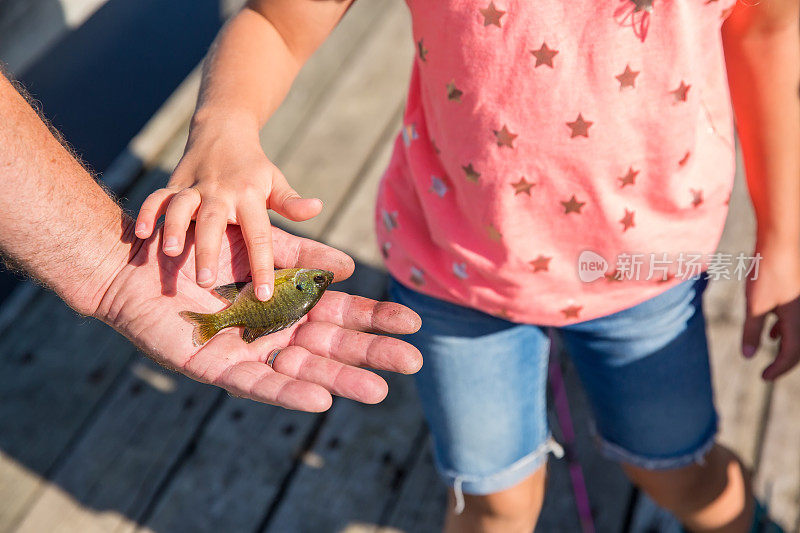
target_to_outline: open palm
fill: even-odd
[[[385,397],[388,387],[381,377],[360,366],[412,374],[420,368],[422,359],[418,350],[399,339],[365,332],[370,331],[394,334],[412,333],[420,327],[420,319],[413,311],[398,304],[376,301],[329,290],[312,311],[291,327],[247,344],[240,339],[238,328],[226,329],[200,348],[192,343],[192,326],[179,317],[179,311],[216,312],[227,305],[211,291],[198,286],[195,281],[194,233],[189,231],[185,253],[175,258],[161,253],[160,233],[135,247],[129,259],[111,283],[98,308],[97,316],[125,335],[157,362],[197,380],[223,387],[234,395],[293,409],[321,412],[330,406],[333,394],[368,403],[377,403]],[[346,278],[353,272],[353,262],[346,254],[311,240],[303,239],[276,229],[272,232],[276,266],[283,268],[300,267],[327,269],[334,272],[336,282]],[[218,284],[245,279],[250,271],[247,252],[239,227],[229,225],[220,255]],[[271,367],[265,362],[276,349],[282,349]]]

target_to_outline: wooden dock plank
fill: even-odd
[[[800,528],[800,423],[798,423],[797,410],[800,405],[800,369],[796,368],[776,382],[772,396],[758,470],[755,482],[757,492],[768,505],[771,517],[776,521],[788,532],[797,532]]]
[[[396,0],[372,0],[368,2],[355,2],[331,34],[302,69],[282,105],[273,115],[260,133],[261,145],[272,161],[279,166],[289,158],[300,133],[307,128],[309,121],[319,120],[331,92],[337,84],[342,71],[349,69],[351,64],[359,63],[359,55],[364,47],[377,38],[374,34],[375,27],[390,7],[397,9]],[[295,179],[301,181],[305,178],[299,174]]]
[[[389,510],[378,531],[382,533],[410,532],[417,533],[438,533],[444,524],[444,515],[447,503],[447,491],[436,471],[434,466],[430,442],[426,442],[425,446],[420,448]]]
[[[0,485],[0,520],[0,531],[11,531],[12,526],[20,521],[27,503],[33,496],[41,481],[39,475],[11,454],[6,453],[0,449],[0,477],[3,481]]]
[[[70,30],[78,27],[109,0],[4,0],[0,5],[0,61],[4,62],[10,71],[18,75],[38,59],[64,35]]]
[[[675,517],[671,514],[659,507],[648,497],[644,493],[640,493],[638,497],[637,504],[632,517],[630,527],[627,533],[682,533],[681,525]]]
[[[140,360],[126,371],[125,377],[109,399],[95,422],[54,474],[50,485],[45,489],[20,525],[19,531],[113,531],[138,520],[172,464],[182,453],[198,425],[220,394],[218,389],[202,385],[178,374],[168,373],[150,361]]]
[[[31,335],[38,340],[8,359],[15,365],[5,365],[4,379],[0,380],[0,424],[4,429],[0,436],[0,447],[5,455],[0,463],[0,531],[18,521],[42,487],[42,475],[50,471],[59,460],[64,449],[94,411],[99,400],[108,392],[135,351],[127,341],[104,325],[78,317],[54,296],[47,294],[44,299],[54,313],[53,322],[40,323]],[[79,356],[72,354],[72,350],[80,352]]]
[[[383,268],[383,261],[377,243],[374,224],[374,213],[378,190],[381,179],[389,163],[394,146],[394,137],[400,132],[402,109],[398,104],[395,115],[385,124],[382,143],[377,148],[373,156],[358,177],[357,186],[338,213],[330,219],[321,236],[331,245],[351,254],[359,261],[378,268]]]
[[[4,334],[9,326],[13,323],[17,326],[21,315],[29,313],[36,299],[42,292],[37,284],[30,280],[26,280],[17,284],[0,305],[0,335],[3,339],[7,338]],[[0,347],[0,354],[4,350]]]
[[[63,321],[72,319],[77,331],[73,336],[63,336],[52,342],[42,343],[18,356],[15,362],[16,368],[7,368],[13,378],[0,381],[0,397],[4,398],[0,406],[0,424],[7,429],[2,436],[2,448],[33,468],[48,469],[54,458],[48,442],[70,426],[66,421],[75,406],[70,404],[90,398],[98,385],[101,389],[112,378],[117,367],[125,364],[133,350],[122,337],[115,334],[96,337],[92,350],[84,355],[85,364],[79,365],[63,352],[63,347],[58,345],[58,340],[85,342],[101,330],[88,324],[75,324],[74,318],[65,313]],[[84,388],[77,384],[92,385]]]
[[[285,478],[291,471],[306,439],[316,422],[317,415],[289,411],[244,400],[227,399],[194,445],[193,452],[172,481],[152,514],[141,529],[156,531],[252,531],[256,530],[271,502],[277,497]]]
[[[545,496],[540,516],[535,530],[540,533],[558,533],[567,531],[576,532],[581,531],[580,521],[577,512],[567,463],[562,459],[557,459],[551,455],[548,459],[548,466]],[[554,414],[551,409],[547,416],[555,434],[558,434]]]
[[[355,294],[371,294],[378,298],[386,291],[388,277],[377,244],[374,225],[374,209],[379,183],[390,159],[393,146],[392,138],[400,129],[401,110],[399,107],[396,114],[387,124],[383,134],[384,139],[358,177],[357,188],[344,204],[341,210],[331,219],[322,232],[321,237],[327,243],[350,254],[356,260],[356,269],[352,277],[337,285],[336,289]]]
[[[0,372],[3,372],[14,365],[14,358],[28,352],[33,345],[42,342],[42,338],[35,334],[43,322],[50,324],[52,328],[65,328],[60,322],[54,319],[64,311],[53,305],[54,299],[47,299],[46,292],[36,287],[34,294],[30,296],[31,300],[19,306],[15,303],[10,306],[6,300],[1,306],[4,313],[9,306],[14,317],[9,318],[0,341],[0,352],[3,356],[0,360]]]
[[[113,160],[102,176],[103,182],[114,191],[122,191],[131,186],[136,178],[152,169],[156,165],[169,166],[168,170],[172,170],[173,165],[160,157],[166,148],[176,143],[175,138],[182,138],[184,142],[187,135],[187,124],[194,110],[201,79],[201,67],[197,66],[179,86],[153,117],[147,122],[143,128],[129,143],[123,152]]]
[[[14,429],[0,433],[0,446],[9,457],[0,463],[0,471],[9,470],[18,475],[0,475],[0,494],[10,494],[0,502],[0,531],[16,522],[39,497],[46,483],[43,479],[66,452],[65,447],[79,436],[85,425],[98,408],[98,404],[110,391],[135,353],[135,349],[127,340],[100,322],[79,316],[69,309],[53,294],[42,291],[35,296],[9,328],[9,332],[0,342],[0,352],[7,356],[0,360],[0,372],[15,379],[0,379],[0,419],[5,427]],[[127,209],[137,209],[156,181],[161,182],[169,173],[158,168],[142,180],[151,184],[146,188],[133,188],[125,204]],[[176,164],[182,152],[186,128],[184,123],[184,138],[177,141],[157,163],[170,169]],[[134,176],[120,173],[116,184],[118,188],[125,187]],[[17,368],[4,368],[9,365],[19,365],[18,361],[27,361],[30,367],[21,374]],[[153,150],[158,151],[150,135],[145,135]],[[157,115],[152,121],[164,123]],[[175,113],[168,112],[169,117],[175,118]]]
[[[135,216],[147,196],[157,189],[165,186],[172,172],[182,156],[189,131],[188,122],[185,122],[174,137],[168,142],[159,156],[159,160],[154,168],[135,181],[125,197],[125,204],[128,211]]]
[[[336,210],[353,175],[354,161],[363,162],[374,149],[386,125],[393,116],[406,91],[413,51],[408,11],[402,3],[392,1],[375,24],[375,32],[361,41],[359,51],[342,71],[340,79],[327,94],[323,106],[319,109],[314,125],[310,125],[285,152],[286,162],[278,164],[288,179],[302,195],[320,197],[327,206],[321,214],[310,221],[299,223],[281,221],[282,226],[307,235],[320,231]]]
[[[413,454],[416,437],[422,428],[411,376],[386,376],[389,383],[389,396],[378,406],[361,405],[348,400],[338,400],[330,412],[316,441],[288,486],[282,502],[274,516],[266,526],[265,531],[286,532],[342,531],[350,527],[378,527],[382,511],[394,493],[396,483],[404,474],[402,468]],[[319,497],[324,497],[324,505],[320,505]]]

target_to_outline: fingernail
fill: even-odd
[[[756,351],[756,347],[751,345],[744,345],[742,348],[743,357],[748,358],[752,357],[755,353]]]
[[[256,290],[256,295],[259,300],[265,301],[269,299],[271,295],[271,291],[269,285],[259,285]]]
[[[207,283],[211,281],[212,275],[210,269],[206,268],[201,268],[197,274],[197,282],[201,284]]]
[[[164,249],[166,250],[177,249],[178,245],[178,241],[176,237],[169,237],[165,239],[164,245]]]
[[[141,234],[145,232],[146,230],[146,224],[141,222],[136,224],[135,229],[135,233],[137,234]]]

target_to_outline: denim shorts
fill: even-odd
[[[560,328],[548,328],[516,323],[424,295],[391,280],[390,298],[415,310],[423,318],[420,331],[405,338],[423,352],[424,364],[415,379],[422,406],[433,437],[435,461],[439,473],[458,493],[487,494],[509,488],[526,478],[545,463],[548,453],[558,449],[548,429],[546,398],[550,335],[558,336],[576,368],[591,405],[594,425],[602,453],[608,458],[648,469],[673,469],[701,461],[714,442],[718,421],[713,399],[702,299],[706,278],[682,282],[651,299],[617,313]]]

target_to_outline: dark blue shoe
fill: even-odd
[[[753,524],[751,529],[751,533],[785,533],[783,529],[769,517],[768,510],[760,501],[756,500]]]

